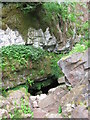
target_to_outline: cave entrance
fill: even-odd
[[[52,76],[50,77],[46,79],[46,78],[40,81],[35,81],[33,85],[31,87],[30,85],[28,91],[31,95],[35,96],[36,95],[44,94],[48,94],[48,91],[52,88],[57,87],[59,84],[57,78],[54,76]]]

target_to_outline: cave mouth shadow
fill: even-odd
[[[31,95],[35,96],[36,95],[44,94],[48,94],[48,92],[49,90],[58,86],[59,86],[58,80],[55,78],[54,78],[52,83],[51,81],[51,84],[47,86],[43,87],[42,86],[40,90],[36,89],[35,90],[33,86],[33,88],[29,87],[28,91]]]

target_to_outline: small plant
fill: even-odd
[[[58,113],[61,114],[62,113],[62,109],[60,105],[59,106]]]
[[[40,73],[40,75],[44,75],[44,70],[41,70]]]
[[[72,86],[69,86],[68,88],[69,92],[72,88]]]
[[[7,93],[5,89],[2,90],[2,94],[5,98],[7,95]]]
[[[30,107],[28,103],[29,102],[26,102],[22,97],[21,100],[21,111],[25,114],[31,114],[32,119],[33,117],[33,112],[32,112]]]
[[[15,118],[18,119],[16,118],[21,118],[21,111],[19,110],[17,110],[16,105],[16,100],[14,104],[15,105],[14,114],[11,112],[9,112],[10,118],[15,120]]]
[[[28,76],[27,81],[31,87],[34,83],[34,81],[30,79],[30,76],[29,78]]]

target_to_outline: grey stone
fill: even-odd
[[[65,83],[65,76],[64,76],[60,78],[58,80],[59,85],[60,84]]]
[[[64,59],[62,58],[58,63],[59,67],[63,70],[62,71],[64,74],[66,78],[65,81],[65,82],[69,81],[67,82],[70,83],[73,87],[78,84],[81,80],[84,80],[86,76],[85,77],[85,73],[86,69],[89,69],[89,67],[87,63],[88,63],[88,59],[87,54],[88,54],[88,50],[90,50],[90,49],[86,50],[85,52],[81,53],[77,53],[73,54],[70,56]]]
[[[52,113],[54,114],[50,113],[47,113],[45,116],[45,117],[50,119],[51,118],[61,118],[63,117],[59,114],[56,114]]]
[[[35,108],[33,112],[34,112],[34,118],[44,118],[47,112],[46,112],[40,108]]]
[[[72,118],[88,118],[88,110],[86,110],[85,106],[80,106],[76,107],[72,112],[71,115]]]
[[[56,102],[55,101],[55,100],[53,95],[49,95],[44,99],[40,100],[38,103],[39,107],[43,109],[44,108]]]
[[[8,27],[7,28],[5,31],[1,29],[0,30],[0,47],[5,46],[13,45],[14,44],[19,44],[17,45],[21,44],[25,44],[25,43],[22,37],[19,33],[19,32],[15,30],[16,31],[14,31]]]

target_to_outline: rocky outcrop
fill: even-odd
[[[54,51],[56,48],[57,42],[55,41],[57,41],[55,37],[55,36],[50,34],[49,28],[48,27],[44,33],[42,30],[42,29],[37,30],[33,28],[29,28],[28,32],[28,36],[26,44],[33,45],[35,47],[39,47],[47,50],[48,51]]]
[[[63,96],[62,97],[60,100],[60,104],[62,107],[62,115],[63,113],[66,117],[81,118],[88,118],[88,109],[87,111],[88,105],[88,90],[89,78],[90,80],[89,75],[90,70],[89,57],[90,57],[89,54],[90,49],[86,50],[85,52],[81,53],[76,53],[72,55],[67,57],[68,58],[62,58],[58,63],[58,64],[62,70],[65,76],[65,77],[64,81],[65,79],[66,86],[71,86],[69,90],[71,91],[69,92]],[[61,82],[63,79],[62,77]]]
[[[58,63],[58,64],[62,70],[62,71],[64,74],[66,78],[66,83],[68,83],[72,85],[70,86],[74,86],[73,87],[79,83],[80,82],[81,84],[83,80],[84,81],[88,79],[88,73],[90,70],[90,64],[87,63],[89,63],[88,52],[89,54],[90,49],[86,50],[85,52],[81,53],[76,53],[72,55],[71,56],[66,58],[67,59],[62,58]]]
[[[36,90],[41,90],[43,88],[52,84],[57,86],[58,85],[57,78],[59,73],[62,74],[61,70],[60,72],[58,67],[58,70],[57,68],[58,74],[54,72],[57,66],[57,63],[54,62],[55,61],[60,58],[57,57],[59,56],[53,54],[53,58],[52,55],[52,53],[48,53],[45,51],[39,48],[36,48],[32,46],[18,45],[13,45],[11,46],[3,47],[0,49],[2,52],[2,75],[2,79],[1,84],[2,82],[2,87],[3,89],[7,89],[15,87],[21,84],[26,84],[27,82],[30,86],[30,91],[34,92],[35,91],[40,92]],[[52,65],[52,61],[54,64],[55,65]],[[45,91],[44,88],[43,90]],[[31,87],[32,85],[32,89]]]
[[[5,46],[13,45],[14,44],[19,44],[17,45],[21,44],[25,44],[23,38],[22,37],[16,29],[15,31],[11,30],[8,26],[6,30],[4,30],[0,29],[0,47]]]
[[[62,114],[61,116],[58,112],[59,107],[60,103],[59,105],[60,100],[62,97],[63,96],[68,92],[67,88],[65,87],[58,86],[58,87],[50,89],[50,91],[48,91],[48,95],[44,94],[39,95],[35,96],[30,96],[30,98],[32,102],[33,110],[35,111],[34,114],[34,118],[37,118],[39,116],[40,117],[41,116],[40,113],[43,114],[43,118],[62,118]]]
[[[56,50],[56,46],[57,44],[55,36],[50,34],[49,28],[48,27],[44,33],[42,30],[42,29],[37,30],[33,28],[29,28],[28,30],[28,34],[27,32],[28,36],[26,42],[25,41],[17,30],[14,30],[14,31],[8,27],[6,28],[8,29],[4,30],[0,29],[0,47],[5,46],[7,46],[15,44],[19,45],[20,44],[33,45],[35,47],[39,47],[43,49],[46,49],[48,51],[54,51]]]
[[[52,20],[51,22],[46,19],[46,13],[41,9],[38,13],[37,11],[33,13],[31,11],[29,14],[25,14],[18,8],[17,10],[17,5],[13,3],[7,5],[2,7],[2,22],[3,20],[2,26],[3,32],[5,32],[7,28],[7,26],[12,30],[15,32],[17,31],[21,34],[19,35],[22,36],[23,40],[19,40],[22,38],[17,39],[16,34],[12,36],[8,35],[7,36],[6,42],[1,39],[2,45],[2,46],[7,44],[8,45],[19,43],[20,45],[20,41],[24,42],[25,40],[25,43],[31,45],[31,44],[36,47],[40,47],[49,51],[60,52],[64,51],[66,52],[71,49],[72,39],[72,37],[67,38],[66,33],[68,33],[68,24],[60,21],[61,19],[61,17],[58,21],[58,23],[57,23],[55,18],[54,17],[55,21]],[[62,26],[64,28],[63,32],[61,29],[62,29],[60,25],[59,26],[59,22],[61,22]],[[76,41],[75,39],[76,33],[74,33],[74,37],[73,41],[75,42]],[[76,32],[76,30],[73,30],[73,32]],[[4,38],[6,38],[5,35],[4,33]],[[13,37],[12,38],[12,39],[9,38]],[[1,47],[1,42],[0,45]],[[11,44],[10,42],[11,40]]]
[[[0,95],[0,119],[5,118],[14,118],[12,117],[17,118],[31,118],[31,114],[29,113],[28,112],[26,109],[30,108],[31,112],[32,111],[32,107],[31,102],[29,99],[30,94],[28,93],[27,92],[25,88],[21,88],[17,90],[11,90],[6,93],[6,97],[4,97]],[[25,115],[25,111],[27,112]],[[24,108],[24,112],[23,110]],[[25,108],[26,107],[28,108]]]

